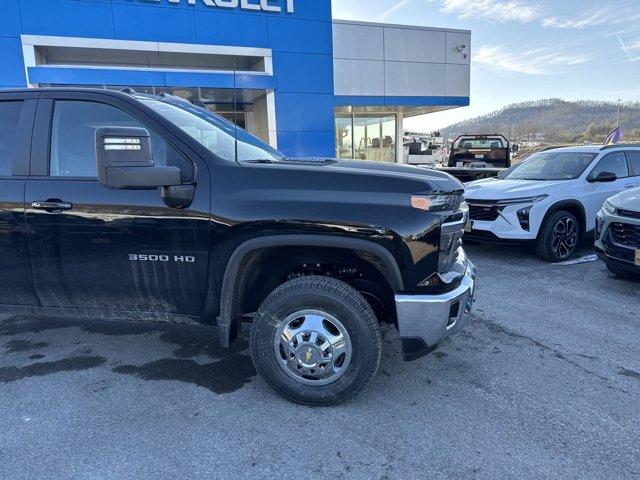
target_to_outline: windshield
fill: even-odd
[[[185,102],[173,103],[145,98],[139,98],[142,102],[174,124],[216,155],[224,159],[232,161],[277,161],[285,157],[266,143],[225,119],[203,108]]]
[[[538,180],[542,181],[565,180],[578,179],[598,155],[594,153],[566,152],[548,151],[535,154],[515,166],[501,178],[509,180]]]
[[[506,148],[506,146],[501,138],[497,137],[484,137],[480,138],[474,137],[468,137],[466,138],[462,138],[455,143],[454,148],[459,149],[478,149],[487,150],[495,148]]]

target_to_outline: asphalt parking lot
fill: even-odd
[[[392,330],[385,331],[385,353],[377,380],[360,396],[335,408],[311,408],[286,403],[257,378],[244,344],[227,353],[219,348],[212,329],[43,318],[9,317],[0,322],[0,479],[68,478],[364,478],[639,478],[640,466],[640,284],[612,278],[599,261],[571,266],[550,266],[518,248],[471,246],[467,251],[478,267],[480,282],[473,324],[461,335],[446,342],[435,354],[413,363],[401,362],[397,338]]]

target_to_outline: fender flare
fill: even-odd
[[[240,281],[246,260],[250,259],[252,253],[266,248],[281,247],[325,247],[364,252],[374,256],[381,262],[385,271],[379,271],[387,280],[394,291],[401,292],[404,288],[402,276],[396,260],[389,250],[378,244],[371,241],[359,239],[326,235],[312,235],[299,234],[295,235],[275,235],[256,238],[246,241],[238,246],[229,257],[222,282],[220,300],[220,315],[217,322],[221,344],[227,348],[237,338],[239,327],[239,320],[236,308],[238,303],[237,294]]]
[[[582,218],[577,219],[582,223],[581,227],[583,227],[582,236],[586,235],[586,228],[588,221],[587,216],[586,209],[583,203],[576,199],[567,199],[558,201],[550,206],[547,210],[544,216],[540,225],[540,232],[543,226],[551,214],[566,207],[572,207],[576,208],[581,212]],[[538,238],[540,234],[539,231]]]

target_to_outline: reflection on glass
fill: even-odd
[[[394,116],[381,117],[382,132],[381,161],[387,162],[396,163],[396,117]]]
[[[160,101],[147,97],[140,97],[139,100],[178,127],[206,148],[221,158],[232,161],[277,161],[283,159],[283,155],[259,139],[220,116],[212,113],[208,109],[196,106],[188,102],[170,100]]]
[[[125,89],[129,89],[139,93],[158,95],[163,93],[179,97],[205,107],[244,129],[268,142],[269,138],[268,128],[260,128],[268,120],[267,108],[261,108],[256,111],[254,107],[264,101],[265,90],[207,88],[195,87],[137,86],[103,85],[102,88],[119,91]],[[76,85],[79,87],[96,88],[96,85]],[[67,86],[54,84],[51,86]]]
[[[387,162],[396,162],[396,115],[380,116],[355,115],[353,118],[353,142],[354,158],[361,160],[369,160]]]
[[[336,158],[347,159],[353,159],[353,133],[352,116],[347,116],[345,117],[336,117],[335,127],[336,141]]]

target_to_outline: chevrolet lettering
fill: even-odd
[[[167,4],[175,5],[184,4],[194,6],[200,4],[210,7],[215,7],[229,9],[238,9],[250,11],[261,11],[279,13],[286,11],[288,13],[294,13],[294,0],[166,0]],[[164,3],[165,0],[136,0],[145,3]]]

